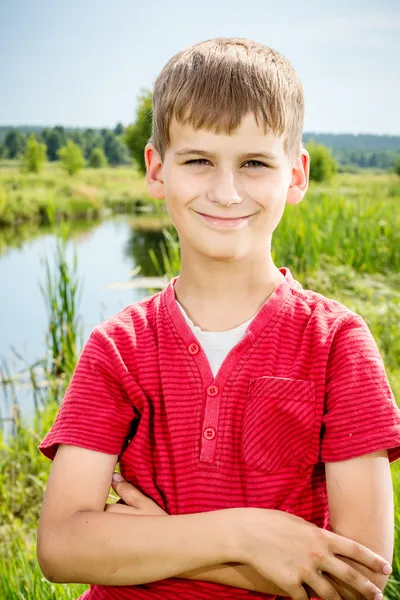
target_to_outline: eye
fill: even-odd
[[[252,164],[257,166],[251,168],[256,168],[256,169],[265,167],[266,168],[269,166],[259,161],[253,160],[250,161],[247,161],[249,162],[245,164],[249,164],[254,163]]]
[[[199,163],[205,163],[209,162],[205,159],[195,159],[191,160],[184,163],[188,165],[191,164],[195,164],[199,166],[201,166],[203,165]]]
[[[263,168],[268,168],[268,165],[265,164],[259,161],[253,160],[246,162],[245,164],[253,164],[254,166],[250,168],[258,169]],[[195,159],[185,162],[186,166],[191,164],[199,166],[203,166],[204,163],[208,163],[209,162],[205,159]]]

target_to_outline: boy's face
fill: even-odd
[[[157,199],[165,198],[170,217],[179,235],[182,253],[193,251],[218,260],[229,260],[243,258],[258,252],[265,253],[274,230],[280,222],[286,203],[294,204],[300,202],[308,187],[309,167],[309,157],[306,150],[291,164],[283,149],[283,137],[278,137],[272,133],[265,135],[263,129],[257,126],[253,114],[248,114],[233,135],[218,134],[203,130],[196,131],[190,127],[181,125],[173,118],[170,127],[170,145],[162,162],[152,144],[147,144],[145,150],[147,173],[146,177],[150,194]]]

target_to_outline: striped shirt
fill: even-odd
[[[84,347],[53,426],[39,446],[45,456],[53,460],[59,443],[69,444],[119,456],[121,474],[171,515],[185,514],[237,507],[260,507],[290,512],[326,529],[330,528],[324,462],[341,461],[387,448],[390,462],[400,458],[400,413],[391,390],[377,345],[363,318],[340,303],[301,286],[286,267],[280,267],[284,279],[267,299],[238,343],[230,350],[214,378],[205,353],[177,305],[174,288],[177,278],[172,279],[164,290],[129,306],[94,328]],[[275,596],[209,582],[172,578],[140,585],[111,587],[93,584],[80,600],[187,599],[279,598]]]

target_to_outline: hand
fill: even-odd
[[[340,598],[343,600],[360,600],[360,594],[353,589],[349,586],[345,584],[337,578],[327,573],[323,573],[324,577],[330,581],[339,594]],[[373,573],[371,570],[371,575],[373,578]],[[308,594],[312,597],[313,594]],[[303,586],[306,588],[307,590],[307,586]],[[357,566],[354,567],[357,568]]]
[[[366,547],[348,538],[323,529],[299,517],[282,511],[256,508],[247,508],[242,512],[241,521],[242,533],[237,552],[238,556],[232,559],[247,563],[262,576],[284,590],[294,600],[308,600],[309,596],[307,592],[324,600],[341,600],[342,598],[333,582],[348,585],[367,600],[374,600],[376,593],[382,595],[382,591],[364,575],[343,560],[338,555],[351,559],[375,572],[381,572],[387,561]]]
[[[138,515],[155,515],[164,516],[168,515],[158,504],[141,492],[126,480],[121,477],[121,481],[112,481],[112,486],[115,492],[120,496],[120,500],[113,504],[105,504],[105,512],[111,512],[126,513]]]

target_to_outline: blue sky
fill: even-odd
[[[56,0],[0,0],[0,125],[14,124],[113,127],[119,120],[126,124],[134,120],[137,97],[142,88],[152,88],[158,73],[170,57],[182,49],[199,41],[216,37],[246,37],[271,46],[286,56],[297,70],[303,82],[306,104],[305,131],[355,133],[400,134],[400,0],[337,0],[333,1],[289,0],[202,0],[198,2],[175,0]]]

